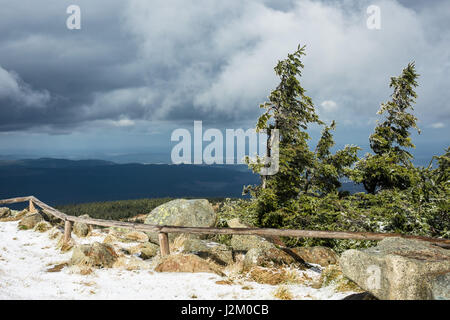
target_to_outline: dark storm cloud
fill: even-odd
[[[273,65],[300,43],[308,45],[303,83],[314,100],[322,116],[329,119],[337,118],[341,123],[366,126],[373,118],[380,102],[389,98],[389,76],[398,74],[406,63],[415,59],[422,77],[417,111],[428,125],[438,128],[446,127],[450,112],[448,87],[449,57],[449,6],[447,2],[434,3],[432,8],[421,6],[414,2],[410,9],[394,1],[373,1],[382,8],[382,30],[375,31],[365,28],[366,8],[372,1],[244,1],[94,1],[26,0],[12,1],[0,0],[0,131],[35,130],[64,134],[90,123],[96,126],[131,126],[142,120],[156,121],[209,120],[222,123],[255,119],[260,104],[277,82],[273,72]],[[69,30],[65,27],[66,9],[71,3],[81,6],[82,30]]]

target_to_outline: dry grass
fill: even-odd
[[[70,251],[76,244],[74,240],[72,239],[69,240],[69,242],[64,242],[64,238],[61,234],[61,236],[58,241],[56,248],[60,250],[63,253]]]
[[[42,222],[37,223],[35,227],[34,226],[34,231],[40,232],[42,233],[47,231],[51,229],[52,227],[53,226],[49,223],[45,221],[40,221]]]
[[[127,219],[128,223],[129,222],[144,223],[145,220],[148,215],[149,214],[139,214],[135,216]]]
[[[56,238],[62,237],[63,234],[61,230],[60,231],[58,227],[53,227],[53,228],[49,230],[48,235],[49,239],[53,240],[54,239],[58,239]]]
[[[184,243],[188,238],[189,236],[186,234],[182,234],[174,238],[174,239],[170,246],[170,250],[174,252],[175,252],[182,248],[184,244]]]
[[[82,275],[88,275],[92,274],[94,270],[92,268],[86,267],[84,268],[80,268],[79,273]]]
[[[246,285],[247,286],[242,286],[241,289],[244,290],[253,290],[253,287]]]
[[[6,222],[22,220],[20,219],[25,216],[28,212],[28,210],[24,209],[16,215],[17,216],[11,217],[2,218],[1,217],[0,222]]]
[[[249,271],[248,276],[251,280],[261,284],[277,285],[284,284],[303,284],[311,280],[311,278],[305,274],[299,275],[295,270],[291,270],[280,268],[272,268],[254,267]]]
[[[88,287],[92,287],[96,285],[96,283],[92,281],[88,282],[84,281],[81,281],[80,284],[81,284]]]
[[[289,289],[285,286],[280,286],[275,290],[274,295],[274,297],[281,300],[292,300],[293,298],[293,296]]]
[[[215,282],[216,284],[223,285],[231,285],[233,284],[233,280],[229,279],[225,279],[227,280],[220,280]]]
[[[62,263],[60,264],[54,265],[53,267],[46,270],[48,272],[59,272],[65,267],[69,264],[65,263]]]
[[[111,245],[117,242],[120,242],[120,239],[114,235],[113,234],[110,234],[106,235],[106,236],[103,241],[104,244],[111,244]]]

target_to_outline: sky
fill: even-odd
[[[0,158],[52,156],[77,159],[96,158],[121,161],[156,162],[170,162],[170,151],[176,144],[169,139],[176,128],[192,129],[194,120],[203,121],[204,128],[233,129],[254,127],[260,112],[259,106],[279,82],[272,68],[300,45],[306,45],[305,67],[300,81],[313,101],[321,118],[326,121],[337,120],[335,137],[338,148],[348,144],[360,145],[367,152],[368,139],[379,117],[376,113],[381,103],[389,100],[392,91],[389,87],[390,77],[399,75],[408,62],[414,61],[420,75],[417,102],[414,113],[419,119],[420,135],[412,134],[417,147],[414,153],[421,164],[429,160],[433,154],[441,154],[449,144],[450,128],[450,1],[349,1],[303,1],[249,0],[245,1],[185,0],[153,1],[85,0],[0,0]],[[81,11],[81,29],[68,29],[66,23],[70,15],[66,11],[70,5],[78,5]],[[369,29],[366,22],[370,15],[366,10],[371,4],[380,7],[380,29]],[[310,128],[314,140],[320,133],[320,128]]]

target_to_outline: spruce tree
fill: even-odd
[[[278,62],[274,69],[281,82],[271,93],[268,101],[259,106],[266,111],[259,117],[256,130],[265,130],[270,134],[271,130],[279,129],[279,170],[276,174],[263,177],[261,186],[246,188],[245,191],[251,191],[258,204],[258,215],[260,225],[273,227],[280,226],[281,222],[268,219],[271,213],[289,206],[303,194],[312,194],[316,195],[337,190],[340,185],[339,179],[344,175],[344,171],[357,160],[356,154],[358,147],[349,146],[333,155],[330,150],[334,143],[331,133],[335,126],[334,121],[329,127],[325,126],[323,133],[316,150],[310,150],[308,143],[310,137],[307,131],[309,125],[313,124],[324,125],[317,115],[311,98],[305,94],[305,90],[301,85],[299,79],[301,77],[304,66],[300,59],[305,53],[305,47],[298,47],[296,52],[288,55],[287,59]],[[261,161],[251,165],[247,159],[250,166],[257,173],[262,165]],[[270,152],[270,143],[268,143]]]
[[[358,162],[354,177],[358,182],[362,182],[367,192],[372,193],[382,189],[390,189],[395,188],[403,190],[409,187],[414,179],[413,168],[411,161],[412,155],[407,149],[415,147],[411,140],[411,128],[417,129],[420,134],[420,131],[417,126],[417,118],[409,112],[413,107],[417,95],[414,90],[417,85],[417,79],[419,75],[416,72],[414,63],[409,63],[400,76],[391,78],[390,87],[394,89],[391,100],[382,104],[378,114],[386,116],[383,122],[378,123],[373,134],[369,138],[371,148],[375,154],[368,154],[365,158]]]

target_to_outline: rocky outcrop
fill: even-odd
[[[450,300],[450,272],[446,272],[448,273],[438,275],[432,279],[431,284],[431,295],[434,300]]]
[[[124,237],[126,240],[134,242],[148,242],[149,240],[148,235],[143,232],[136,231],[132,231],[125,234]]]
[[[302,261],[298,260],[295,256],[290,254],[284,250],[273,247],[268,249],[253,248],[248,251],[245,256],[243,262],[243,270],[245,271],[250,269],[255,266],[267,267],[271,268],[279,266],[294,266],[300,269],[305,269],[305,266]]]
[[[38,213],[34,213],[36,214],[32,214],[24,216],[20,221],[18,225],[19,229],[24,230],[33,229],[39,222],[44,221],[43,216]]]
[[[191,227],[213,227],[216,222],[216,214],[210,203],[205,199],[195,199],[191,200],[177,199],[159,206],[153,210],[151,212],[144,221],[145,224],[156,225],[186,226]],[[149,232],[148,235],[151,241],[157,243],[158,241],[158,234],[156,233]],[[173,234],[169,234],[169,239],[172,240],[177,236]]]
[[[51,229],[52,229],[52,225],[48,222],[46,221],[42,221],[38,223],[37,223],[34,228],[34,231],[40,232],[42,233],[47,231]]]
[[[117,260],[118,256],[111,245],[104,244],[97,242],[91,244],[81,245],[75,246],[73,250],[72,256],[69,262],[70,265],[75,265],[85,267],[91,267],[108,268],[112,267]]]
[[[234,251],[249,251],[251,248],[265,250],[275,248],[275,245],[268,241],[264,238],[258,236],[234,235],[233,234],[230,244]],[[235,218],[227,221],[228,226],[231,228],[248,228],[248,226],[240,222],[239,219]]]
[[[149,242],[145,242],[136,246],[131,247],[127,250],[132,254],[137,254],[141,259],[145,260],[150,259],[158,255],[160,249],[158,245]]]
[[[233,254],[231,248],[223,244],[212,242],[206,240],[194,239],[186,239],[183,243],[181,249],[182,253],[190,253],[195,254],[202,258],[206,259],[210,259],[216,263],[223,266],[233,263]]]
[[[151,268],[150,264],[149,264],[142,260],[138,258],[133,256],[129,257],[125,256],[120,256],[117,260],[113,265],[114,268],[118,268],[123,269],[128,271],[141,270],[149,269]]]
[[[201,273],[214,273],[222,276],[224,275],[218,266],[195,255],[189,254],[177,254],[175,255],[170,255],[161,259],[161,261],[156,265],[155,270],[157,272],[178,272]]]
[[[11,210],[9,208],[5,207],[0,207],[0,218],[6,218],[11,216]]]
[[[357,284],[347,277],[343,273],[339,265],[330,265],[325,267],[321,272],[320,278],[314,283],[313,287],[318,288],[333,286],[335,291],[342,292],[364,292]]]
[[[0,222],[14,221],[18,221],[19,220],[23,217],[29,213],[27,209],[25,209],[20,211],[16,210],[10,210],[9,212],[6,210],[3,211],[3,217],[0,217]],[[4,209],[5,208],[0,208],[0,209]],[[0,214],[1,216],[1,212]]]
[[[422,241],[399,238],[387,238],[378,243],[377,247],[361,250],[347,250],[341,256],[339,262],[345,275],[354,281],[361,287],[370,292],[379,299],[386,300],[407,300],[411,299],[422,300],[447,298],[450,287],[449,275],[450,271],[450,250],[443,249],[426,242]]]
[[[88,236],[91,231],[92,227],[89,225],[85,223],[79,222],[75,222],[73,225],[73,233],[79,237],[84,237]],[[89,218],[89,215],[81,215],[80,218]]]
[[[306,262],[312,264],[317,264],[323,267],[334,264],[338,263],[339,258],[337,254],[333,250],[329,248],[320,246],[314,247],[301,247],[293,248],[292,251],[296,254],[302,259]]]

